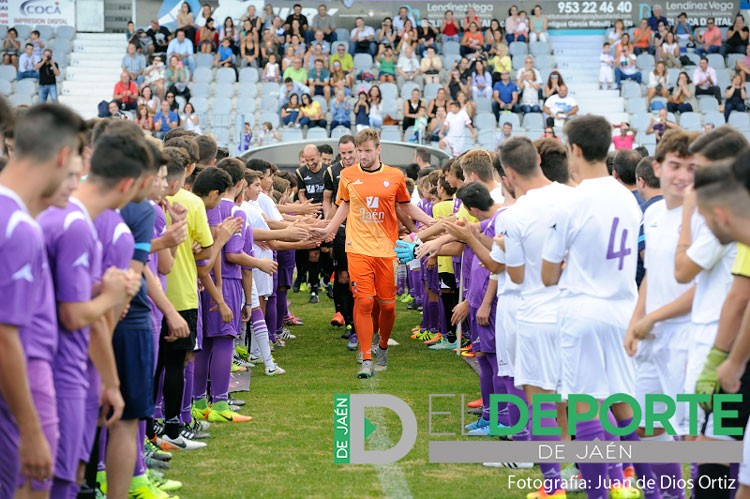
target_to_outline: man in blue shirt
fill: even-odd
[[[662,21],[666,27],[669,27],[669,22],[666,17],[662,16],[662,7],[659,5],[654,5],[652,9],[652,15],[648,20],[648,24],[652,31],[657,32],[659,22]]]
[[[335,100],[331,102],[331,112],[332,116],[331,133],[336,127],[341,126],[351,128],[351,106],[345,97],[345,93],[343,89],[338,89],[336,92]]]
[[[518,89],[515,83],[510,80],[510,75],[508,71],[503,71],[501,74],[501,80],[496,83],[493,87],[493,112],[498,120],[500,112],[507,111],[517,113],[519,109],[517,104],[518,100]]]
[[[155,137],[160,139],[163,138],[166,132],[179,126],[180,120],[176,112],[170,110],[170,105],[168,101],[165,100],[161,102],[161,111],[156,114],[154,118],[154,133]]]

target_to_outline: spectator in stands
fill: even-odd
[[[178,114],[170,109],[169,103],[166,100],[161,103],[161,110],[156,115],[154,119],[154,136],[159,139],[162,139],[167,132],[178,127],[180,123],[180,120]]]
[[[732,79],[729,87],[727,87],[725,94],[726,99],[724,109],[725,120],[728,120],[732,111],[745,112],[747,109],[745,105],[745,101],[747,97],[743,79],[741,75],[735,74]]]
[[[444,43],[449,41],[458,42],[460,41],[459,31],[459,27],[454,18],[454,14],[452,10],[447,10],[444,15],[444,19],[441,28],[442,38],[442,42]]]
[[[120,80],[115,84],[113,92],[113,99],[122,110],[134,110],[137,108],[138,90],[136,83],[131,81],[128,73],[124,71],[121,74]]]
[[[310,43],[313,48],[317,45],[321,45],[320,46],[324,55],[327,57],[330,55],[331,49],[331,43],[325,40],[325,36],[323,31],[318,30],[313,33],[313,39]]]
[[[477,23],[470,23],[467,31],[465,31],[461,43],[460,51],[462,56],[466,57],[480,52],[483,50],[484,38],[479,28]]]
[[[253,67],[257,68],[259,65],[259,44],[257,34],[255,31],[244,31],[240,44],[240,63],[241,67]],[[246,28],[252,26],[251,20],[245,20],[244,23]]]
[[[646,18],[642,18],[639,25],[634,31],[633,36],[633,50],[636,56],[642,53],[646,53],[653,54],[654,50],[651,41],[653,35],[653,31],[650,27]]]
[[[279,58],[279,47],[276,42],[274,37],[270,30],[264,30],[263,35],[263,40],[260,47],[261,60],[261,64],[264,64],[268,62],[271,54],[275,54],[277,58],[277,63]]]
[[[330,76],[328,71],[324,66],[324,60],[319,58],[320,59],[316,59],[314,69],[308,73],[308,79],[307,84],[311,91],[312,95],[316,96],[323,95],[327,103],[330,99],[331,93],[331,88],[329,82]]]
[[[315,61],[319,59],[323,62],[323,67],[327,69],[327,65],[328,59],[324,53],[323,54],[322,46],[317,44],[312,46],[308,51],[305,56],[305,67],[308,71],[308,73],[314,69],[315,65]]]
[[[252,138],[253,134],[251,124],[245,121],[243,130],[240,135],[240,137],[237,146],[237,154],[241,155],[250,150],[252,142]]]
[[[659,110],[657,119],[652,116],[649,124],[646,130],[646,135],[655,134],[655,140],[658,145],[665,132],[669,129],[679,129],[680,127],[675,123],[668,120],[667,108],[663,108]]]
[[[336,53],[331,56],[329,60],[329,63],[331,67],[337,62],[339,63],[341,68],[344,73],[350,73],[354,67],[353,58],[351,54],[347,53],[346,49],[344,45],[339,44],[336,48]]]
[[[720,28],[716,26],[714,18],[707,18],[707,28],[702,33],[698,34],[697,43],[702,46],[696,47],[695,52],[701,56],[713,53],[719,53],[722,45],[722,36]]]
[[[366,128],[370,127],[369,111],[370,107],[367,100],[368,98],[367,91],[363,89],[359,91],[353,110],[355,114],[355,121],[356,131],[358,132]]]
[[[300,56],[295,55],[292,60],[292,66],[287,68],[283,73],[283,77],[285,81],[290,77],[293,81],[302,85],[306,84],[308,80],[308,75],[307,71],[302,64],[302,60]]]
[[[299,120],[300,126],[307,128],[317,127],[326,128],[327,124],[322,108],[319,102],[312,99],[312,97],[308,94],[303,94],[301,98],[300,112],[301,116]]]
[[[335,98],[331,103],[330,107],[332,120],[331,125],[331,133],[337,126],[343,126],[347,128],[351,128],[351,113],[352,109],[344,91],[339,89],[335,94]]]
[[[218,33],[215,27],[215,23],[214,19],[209,17],[209,18],[205,20],[205,23],[198,31],[196,40],[198,45],[198,49],[200,53],[210,54],[217,50],[218,46]]]
[[[165,95],[165,99],[161,102],[167,102],[171,111],[179,112],[179,108],[180,106],[176,99],[175,93],[171,92],[166,92],[168,93]],[[160,107],[161,109],[161,105],[160,103]]]
[[[666,68],[664,62],[660,61],[656,65],[653,70],[649,75],[647,95],[647,104],[650,109],[652,99],[657,96],[661,97],[668,98],[669,94],[668,95],[667,78],[668,78]]]
[[[391,82],[390,83],[395,82],[396,74],[396,64],[397,60],[392,47],[389,46],[384,49],[384,51],[377,61],[379,68],[378,78],[381,83]]]
[[[524,42],[528,41],[529,35],[529,23],[526,11],[520,11],[518,15],[518,22],[516,28],[516,41],[520,41]]]
[[[607,89],[611,89],[614,78],[614,59],[611,53],[610,44],[606,41],[603,45],[603,50],[600,56],[599,90],[601,90],[605,84]]]
[[[189,76],[187,70],[176,55],[173,55],[169,60],[169,66],[166,72],[166,79],[168,87],[167,91],[172,93],[189,99],[190,93],[188,86]]]
[[[466,15],[463,20],[461,26],[464,31],[468,31],[470,24],[473,22],[477,24],[477,26],[481,26],[481,20],[477,14],[474,8],[468,6],[467,10]]]
[[[407,19],[413,27],[416,23],[414,16],[410,13],[407,7],[401,6],[399,9],[398,14],[393,20],[393,29],[397,32],[401,32],[405,26]]]
[[[441,108],[447,111],[447,94],[445,88],[440,88],[437,92],[436,97],[431,100],[428,104],[427,109],[427,115],[428,119],[433,119],[437,115],[437,110]]]
[[[607,32],[607,38],[612,48],[615,50],[621,41],[622,37],[626,33],[623,20],[618,18],[614,23],[614,25],[612,29]]]
[[[496,45],[496,53],[488,62],[488,66],[492,67],[493,77],[493,82],[499,81],[501,73],[505,71],[511,72],[512,68],[512,61],[508,54],[508,46],[504,43]]]
[[[292,12],[286,19],[284,23],[285,29],[289,30],[294,20],[298,21],[302,30],[307,30],[309,25],[308,20],[302,13],[302,8],[301,4],[297,3],[293,5]]]
[[[195,65],[193,54],[194,52],[192,42],[186,38],[186,34],[184,30],[178,29],[176,32],[176,36],[169,44],[167,51],[167,55],[170,59],[175,56],[180,60],[183,65],[187,67],[191,75],[194,73]]]
[[[476,114],[476,105],[473,101],[468,98],[468,94],[462,91],[458,91],[456,100],[460,105],[460,109],[463,111],[473,120]]]
[[[652,32],[654,33],[652,42],[655,52],[657,49],[665,39],[667,33],[672,32],[665,22],[659,21],[657,30]]]
[[[659,22],[663,22],[666,26],[670,26],[667,18],[662,15],[662,8],[659,4],[652,6],[652,11],[651,15],[648,19],[647,22],[652,31],[656,31],[658,28]]]
[[[428,139],[429,137],[429,142],[439,142],[440,138],[439,133],[442,128],[446,118],[447,114],[446,108],[441,107],[437,109],[435,117],[431,118],[428,125],[427,134]]]
[[[305,31],[300,23],[298,19],[294,19],[289,29],[286,30],[284,36],[286,45],[292,44],[295,48],[295,53],[298,46],[302,46],[303,54],[306,46],[305,41],[307,36]],[[297,38],[296,43],[293,43],[293,39],[295,37]]]
[[[158,55],[154,57],[152,65],[145,68],[144,73],[145,78],[144,82],[144,86],[149,86],[153,88],[156,95],[160,98],[164,96],[165,87],[164,83],[166,76],[166,68],[161,56]]]
[[[615,59],[619,59],[620,56],[626,53],[630,53],[634,52],[634,48],[631,43],[630,36],[628,33],[624,33],[620,38],[620,42],[615,48],[614,46],[615,52]]]
[[[33,52],[35,56],[39,57],[41,59],[42,55],[42,51],[45,46],[44,42],[40,39],[40,31],[36,30],[31,31],[29,40],[26,42],[32,44],[34,48]]]
[[[541,73],[534,66],[535,61],[533,56],[527,55],[524,59],[524,65],[516,74],[517,87],[521,88],[521,83],[525,78],[525,73],[530,70],[534,75],[534,82],[538,83],[538,88],[541,89],[542,82]]]
[[[677,23],[676,23],[674,31],[678,41],[682,45],[680,46],[685,46],[689,43],[694,41],[693,31],[693,27],[688,23],[687,19],[687,15],[684,11],[678,17]]]
[[[421,87],[424,83],[421,74],[420,65],[419,61],[414,53],[414,49],[410,46],[405,46],[403,51],[399,57],[396,67],[396,74],[397,86],[402,87],[406,81],[412,81]]]
[[[426,48],[426,50],[420,64],[420,70],[424,77],[425,84],[429,84],[440,83],[441,79],[441,74],[443,71],[443,63],[441,58],[436,55],[435,47],[431,46]]]
[[[524,113],[528,113],[530,112],[537,113],[541,111],[539,94],[541,86],[536,80],[534,72],[529,69],[524,72],[523,78],[520,83],[519,88],[521,92],[520,105],[520,110]]]
[[[403,52],[404,47],[408,46],[415,50],[416,52],[418,39],[418,33],[416,29],[412,24],[410,20],[407,20],[404,25],[401,31],[398,32],[397,37],[397,46],[396,51],[399,53]]]
[[[470,91],[470,82],[462,80],[460,70],[455,68],[451,70],[449,78],[444,87],[444,88],[448,93],[450,100],[456,100],[459,92],[463,91],[466,92]]]
[[[560,87],[565,85],[562,75],[556,70],[553,70],[549,75],[547,81],[544,86],[543,91],[543,97],[546,99],[554,95],[558,94]]]
[[[341,62],[337,60],[332,63],[330,74],[330,86],[335,90],[342,89],[348,97],[351,96],[354,82],[353,76],[349,73],[347,73],[343,70]]]
[[[493,92],[493,88],[492,77],[489,71],[487,70],[483,61],[477,60],[475,64],[474,71],[472,75],[472,97],[475,101],[480,98],[492,98]]]
[[[210,4],[202,4],[200,11],[195,19],[195,26],[200,29],[206,25],[208,19],[212,18],[213,10]]]
[[[324,3],[318,6],[318,13],[313,18],[310,27],[311,29],[307,32],[314,32],[321,31],[326,42],[331,43],[337,40],[335,21],[333,17],[328,14],[327,7]]]
[[[429,48],[437,49],[436,38],[437,40],[437,31],[430,23],[428,19],[422,19],[419,27],[417,30],[417,52],[420,57],[424,56],[425,51]]]
[[[24,53],[20,56],[17,76],[17,80],[20,80],[28,78],[38,79],[39,75],[37,67],[41,60],[39,56],[34,55],[33,50],[34,48],[32,44],[26,43]]]
[[[489,26],[485,32],[484,36],[485,38],[485,50],[490,51],[494,47],[497,42],[505,43],[505,40],[503,31],[499,21],[496,19],[492,19]]]
[[[261,127],[261,131],[258,137],[258,146],[269,145],[277,143],[281,141],[281,137],[275,129],[274,131],[273,125],[269,122],[264,122]],[[249,127],[250,123],[245,123],[245,128]]]
[[[137,103],[138,107],[144,106],[148,111],[150,117],[153,117],[160,108],[160,100],[158,97],[154,96],[151,87],[144,85],[141,89],[139,97]]]
[[[376,39],[378,46],[378,51],[381,52],[389,46],[395,47],[396,45],[397,32],[393,29],[392,19],[389,17],[385,17],[382,21],[380,29],[376,32]]]
[[[198,115],[195,111],[192,104],[189,102],[186,103],[182,113],[181,112],[179,116],[180,120],[180,126],[188,131],[194,132],[197,134],[201,134],[200,120]]]
[[[383,126],[385,115],[384,117],[383,111],[382,94],[378,86],[372,86],[368,92],[369,102],[369,115],[370,127],[379,129]]]
[[[618,89],[621,89],[621,84],[622,80],[632,80],[640,84],[642,80],[642,76],[636,65],[637,60],[635,54],[624,44],[625,40],[623,36],[623,43],[621,43],[621,51],[620,55],[616,60],[616,65],[614,70],[615,74],[615,82]]]
[[[234,52],[238,52],[239,38],[239,30],[235,26],[232,17],[227,16],[222,26],[219,31],[219,43],[221,43],[225,37],[230,40],[230,46]]]
[[[547,121],[547,126],[555,126],[562,127],[565,122],[573,118],[578,113],[579,108],[574,98],[568,95],[568,89],[566,85],[560,86],[557,94],[550,97],[544,102],[544,113],[548,116]]]
[[[282,107],[280,111],[280,116],[282,125],[299,127],[298,121],[300,110],[298,94],[295,93],[290,95],[288,100]]]
[[[409,100],[404,100],[403,107],[402,131],[406,131],[410,127],[414,126],[419,114],[420,110],[425,109],[425,104],[421,97],[421,93],[419,89],[413,89]]]
[[[21,42],[18,38],[18,34],[16,28],[9,28],[6,34],[6,36],[3,42],[3,59],[2,63],[5,65],[13,65],[18,67],[18,60],[21,46]]]
[[[272,82],[279,83],[281,79],[281,75],[279,66],[277,62],[277,55],[273,53],[269,55],[269,59],[265,66],[263,70],[262,81],[265,82]]]
[[[108,115],[104,117],[107,117],[117,119],[128,119],[128,115],[122,112],[118,106],[117,102],[111,101],[108,105]]]
[[[665,66],[668,68],[681,68],[682,66],[680,59],[680,49],[679,44],[676,39],[674,33],[668,32],[665,36],[661,44],[656,52],[656,60],[664,62]]]
[[[701,57],[699,65],[694,72],[692,78],[696,88],[696,96],[703,95],[712,95],[715,97],[719,104],[721,104],[721,94],[715,69],[709,66],[707,57]]]
[[[512,123],[508,122],[504,122],[501,127],[501,131],[500,132],[495,139],[495,149],[512,136],[513,127]]]
[[[678,76],[676,83],[671,92],[667,106],[668,112],[675,113],[691,112],[699,108],[695,97],[695,87],[686,72],[682,71]]]
[[[619,129],[619,134],[613,137],[613,143],[616,150],[632,150],[637,133],[637,130],[631,129],[628,122],[623,122],[618,126],[613,126],[613,128]]]
[[[516,5],[512,5],[508,11],[508,16],[505,21],[505,24],[506,40],[508,44],[518,40],[516,33],[519,18],[518,13],[518,8]]]
[[[43,52],[39,68],[39,102],[44,103],[48,101],[53,102],[58,102],[57,87],[57,78],[60,74],[59,65],[54,61],[52,51],[46,48]]]
[[[296,94],[298,97],[302,94],[309,94],[309,88],[302,84],[296,82],[290,78],[284,78],[284,84],[280,90],[280,101],[279,103],[282,107],[288,102],[292,95]]]
[[[147,107],[143,105],[139,105],[137,109],[136,118],[136,122],[141,129],[145,135],[153,135],[153,118],[149,115],[149,111]]]
[[[233,69],[237,74],[235,63],[235,58],[234,54],[231,49],[229,39],[225,38],[222,42],[220,47],[215,57],[214,63],[214,67],[221,68],[229,68]]]
[[[548,39],[548,18],[543,14],[541,5],[536,5],[532,10],[530,19],[531,29],[529,37],[531,42],[539,41],[547,43]]]
[[[375,42],[375,33],[372,27],[366,25],[364,19],[358,16],[355,20],[355,28],[352,29],[350,33],[350,54],[367,53],[373,56],[376,54],[377,48]]]
[[[273,6],[269,3],[264,6],[262,15],[260,19],[261,25],[264,30],[272,28],[273,21],[276,16],[273,10]]]
[[[501,80],[493,86],[493,102],[492,107],[496,120],[499,119],[500,112],[513,112],[515,113],[519,111],[518,105],[518,88],[515,83],[511,81],[509,72],[506,71],[501,74]]]
[[[744,57],[736,62],[735,68],[737,72],[743,75],[745,81],[750,81],[750,45],[747,46],[745,53],[745,57]]]
[[[166,54],[170,42],[172,38],[172,35],[168,28],[159,24],[158,19],[151,19],[150,28],[146,31],[146,35],[152,40],[153,53],[158,54]]]
[[[727,54],[744,54],[748,45],[748,38],[750,34],[750,31],[744,22],[744,17],[739,13],[735,18],[734,24],[729,29],[726,34],[726,40],[723,44],[720,51],[722,55],[726,57]]]
[[[275,41],[279,46],[285,43],[286,29],[284,26],[283,21],[280,17],[276,16],[273,20],[272,25],[270,29],[274,37]]]
[[[130,76],[131,80],[136,81],[138,85],[142,85],[144,81],[144,76],[143,74],[146,67],[146,59],[142,54],[138,54],[136,45],[132,42],[129,42],[127,48],[127,52],[123,57],[121,64],[122,71],[127,72]]]
[[[195,20],[189,2],[183,2],[180,7],[180,11],[176,16],[177,29],[184,31],[186,37],[191,44],[195,38],[196,33]]]
[[[471,118],[464,112],[460,108],[460,104],[456,101],[452,101],[449,105],[449,112],[446,116],[443,126],[439,133],[440,138],[439,147],[443,150],[447,150],[453,157],[457,157],[464,151],[465,131],[468,129],[473,139],[476,139],[476,133],[473,127]]]

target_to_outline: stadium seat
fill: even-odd
[[[426,84],[423,93],[425,99],[429,100],[434,99],[437,95],[439,89],[443,87],[441,84],[437,83]]]
[[[350,31],[344,28],[339,28],[337,29],[336,30],[337,40],[349,40],[350,38]]]
[[[38,31],[39,31],[41,40],[45,41],[50,39],[54,37],[55,33],[53,27],[49,25],[37,25],[33,28]]]
[[[61,25],[56,27],[55,34],[55,38],[60,39],[73,40],[75,37],[76,31],[74,26],[66,25]]]
[[[661,108],[658,106],[660,106],[666,109],[668,101],[665,97],[655,96],[657,97],[653,97],[651,103],[650,107],[650,111],[655,111]]]
[[[211,114],[211,127],[215,129],[218,128],[224,128],[228,129],[231,125],[232,115],[228,113],[219,112],[215,110]]]
[[[283,128],[281,131],[281,135],[284,142],[300,141],[304,140],[303,134],[301,129],[297,128]]]
[[[280,121],[279,114],[274,112],[266,111],[261,111],[259,118],[259,123],[270,122],[274,128],[279,128]]]
[[[401,133],[398,129],[388,128],[383,128],[381,132],[381,140],[388,141],[392,141],[401,142]]]
[[[264,94],[261,101],[261,110],[264,111],[278,112],[279,108],[280,108],[279,101],[278,97],[273,95]]]
[[[0,65],[0,80],[15,81],[17,74],[16,68],[12,65]]]
[[[698,96],[697,101],[698,101],[698,105],[700,112],[705,113],[712,111],[718,111],[719,105],[715,98],[711,96]]]
[[[445,54],[443,57],[443,66],[446,68],[451,68],[455,62],[460,60],[462,55],[458,54]]]
[[[383,115],[389,115],[393,118],[396,119],[399,112],[399,108],[398,103],[395,99],[391,101],[383,101],[382,106],[382,111]]]
[[[212,110],[213,112],[221,114],[227,114],[227,115],[231,113],[233,108],[231,98],[221,97],[217,96],[213,103]]]
[[[519,57],[523,58],[524,56],[528,54],[528,48],[525,42],[519,42],[515,41],[510,44],[509,49],[509,55],[513,58]]]
[[[18,24],[13,27],[17,30],[18,35],[17,39],[23,42],[30,38],[30,34],[33,29],[33,27],[29,25],[22,24]]]
[[[227,98],[231,99],[234,95],[234,84],[230,82],[217,82],[214,91],[214,95],[218,98]]]
[[[216,74],[216,79],[217,83],[235,83],[237,79],[237,76],[234,69],[225,67],[221,67],[223,68],[219,68]]]
[[[256,102],[255,98],[250,98],[244,99],[240,98],[238,101],[236,111],[240,114],[254,114],[256,110]]]
[[[627,80],[622,82],[622,86],[621,93],[622,98],[627,99],[634,97],[642,97],[641,86],[637,83],[631,80]]]
[[[324,96],[314,96],[312,99],[320,104],[322,113],[325,114],[328,112],[328,105],[326,101]]]
[[[701,118],[699,114],[694,112],[685,112],[680,115],[679,125],[683,128],[690,131],[698,131],[702,130]]]
[[[373,60],[370,54],[363,53],[359,53],[354,55],[354,68],[355,72],[364,71],[371,71],[373,64]]]
[[[731,75],[734,75],[732,70],[719,69],[716,71],[717,75],[717,84],[722,91],[722,96],[725,89],[731,85]]]
[[[320,140],[328,138],[328,134],[325,128],[319,127],[312,127],[307,132],[306,140]]]
[[[238,91],[238,96],[240,100],[249,99],[255,100],[258,94],[257,84],[246,84],[240,83]]]
[[[195,54],[195,64],[196,68],[212,68],[214,60],[214,57],[210,54],[203,53]]]
[[[213,76],[211,68],[201,67],[197,67],[193,75],[193,83],[202,82],[209,83],[213,80]]]
[[[460,55],[460,43],[453,41],[448,41],[443,43],[442,48],[442,53],[444,56],[453,55]]]
[[[481,148],[490,150],[494,150],[497,145],[497,136],[498,134],[497,129],[488,129],[480,130],[477,135],[479,144]]]
[[[651,72],[655,65],[655,59],[653,55],[646,53],[642,53],[637,56],[636,63],[637,67],[646,72]]]
[[[12,95],[10,99],[13,106],[17,107],[22,106],[31,106],[33,103],[32,95],[26,94],[19,94],[17,93]]]
[[[536,41],[538,42],[530,42],[529,46],[529,50],[532,55],[536,56],[544,54],[550,54],[550,49],[546,42]]]
[[[200,83],[195,83],[191,86],[190,91],[192,97],[204,97],[208,98],[210,94],[210,85],[205,82],[198,82]]]
[[[398,87],[393,83],[381,83],[379,87],[381,92],[383,101],[394,100],[398,98]]]
[[[541,54],[535,58],[535,62],[536,66],[540,71],[544,68],[555,68],[555,63],[554,58],[549,54]]]
[[[9,27],[6,25],[0,25],[0,40],[4,39],[6,37],[7,31]]]
[[[24,79],[17,82],[15,88],[15,94],[22,94],[32,96],[37,93],[37,81],[33,79]]]
[[[475,100],[476,108],[477,113],[484,112],[492,112],[492,98],[483,98],[481,97]]]
[[[60,60],[61,59],[69,54],[73,51],[72,41],[65,39],[54,39],[54,52],[56,59]]]
[[[641,145],[648,146],[650,145],[655,146],[656,142],[656,138],[655,134],[648,134],[642,133],[644,134],[639,134],[639,141]]]
[[[626,111],[632,114],[641,113],[646,113],[647,109],[646,98],[638,96],[640,97],[632,97],[626,100]]]
[[[640,132],[638,133],[644,132],[647,128],[650,121],[651,115],[646,113],[640,114],[641,113],[631,115],[630,127]]]
[[[212,130],[215,137],[216,142],[219,147],[225,147],[230,148],[230,138],[229,129],[225,127],[215,128],[217,129]]]
[[[710,123],[717,127],[726,124],[724,114],[716,110],[713,111],[705,112],[704,115],[704,123]]]
[[[331,133],[331,138],[334,139],[338,139],[342,136],[345,135],[349,135],[353,132],[348,128],[343,126],[337,126]]]
[[[744,112],[732,111],[727,122],[730,125],[742,131],[750,130],[750,118],[747,113]]]
[[[667,71],[668,81],[668,85],[669,87],[673,87],[675,85],[679,75],[682,70],[681,68],[668,68]]]
[[[519,114],[513,113],[501,113],[499,117],[498,127],[502,127],[503,123],[510,123],[513,127],[514,130],[520,128],[520,121]]]
[[[403,99],[410,99],[411,93],[415,88],[421,91],[421,89],[418,84],[412,81],[407,81],[402,85],[400,94]]]
[[[242,85],[242,83],[254,84],[259,81],[259,73],[257,68],[251,67],[244,67],[239,72],[239,81]]]
[[[724,57],[720,54],[709,54],[707,55],[709,66],[713,67],[717,72],[720,70],[725,68],[725,62]]]
[[[208,112],[209,106],[208,99],[204,97],[195,97],[191,99],[191,103],[196,113],[200,114],[204,114]]]
[[[187,102],[185,98],[179,95],[175,97],[175,100],[178,105],[178,109],[180,110],[184,109],[186,102]]]
[[[525,113],[523,120],[523,128],[529,131],[536,130],[544,130],[545,127],[543,115],[542,113]]]
[[[0,79],[0,95],[8,97],[12,92],[12,86],[9,80]]]
[[[729,54],[728,53],[726,67],[732,69],[732,70],[736,69],[736,66],[737,62],[743,60],[745,56],[742,54]]]
[[[280,84],[273,82],[264,82],[262,85],[262,96],[271,95],[275,95],[277,98],[280,94]]]
[[[497,121],[493,113],[489,112],[481,112],[476,115],[473,121],[473,125],[480,130],[495,129],[497,126]]]

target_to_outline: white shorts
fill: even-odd
[[[498,376],[514,376],[514,371],[517,331],[516,318],[516,312],[520,303],[520,295],[516,293],[499,295],[496,310],[496,332],[495,337],[496,349],[496,353],[498,361]]]
[[[257,290],[258,295],[265,297],[273,295],[273,276],[266,273],[258,269],[252,269],[254,286],[253,284],[253,290]]]
[[[689,323],[684,322],[675,324],[657,324],[653,331],[655,339],[641,341],[635,358],[636,374],[636,397],[643,410],[643,416],[645,419],[645,398],[647,394],[665,394],[675,399],[677,394],[682,392],[685,385],[685,377],[687,364],[689,341]],[[688,404],[676,404],[676,413],[669,421],[678,435],[687,435],[688,429],[681,426],[687,417],[684,413],[688,411]],[[665,406],[661,403],[654,403],[654,412],[665,412]],[[655,427],[661,427],[661,423],[655,422]],[[641,425],[646,424],[642,417]]]
[[[710,324],[690,324],[688,334],[689,348],[687,354],[687,358],[685,378],[685,382],[682,393],[690,394],[695,393],[696,381],[702,370],[706,361],[708,355],[714,343],[718,330],[718,323]],[[698,406],[698,429],[701,430],[706,419],[705,412]],[[689,428],[689,414],[687,410],[683,414],[683,419],[680,423],[681,428]],[[709,430],[713,431],[713,418],[709,421],[711,428],[706,428],[706,435],[708,435]]]
[[[253,278],[252,290],[251,301],[250,299],[251,308],[254,309],[260,307],[260,305],[259,296],[255,279]]]
[[[458,137],[444,136],[443,140],[449,149],[453,157],[458,157],[463,151],[465,141],[464,136]]]
[[[567,398],[568,394],[588,394],[600,400],[617,393],[635,395],[635,377],[633,360],[627,355],[623,345],[626,333],[625,328],[594,319],[560,313],[560,349],[562,360],[562,398]],[[573,313],[575,308],[568,308]]]
[[[559,341],[559,332],[557,323],[531,323],[517,320],[517,340],[514,367],[514,382],[517,387],[528,385],[548,390],[558,391],[560,381],[561,367],[559,352],[560,348]]]
[[[743,441],[743,457],[739,467],[738,480],[741,485],[750,486],[750,420],[745,429]]]
[[[614,83],[614,76],[612,67],[606,66],[608,67],[601,67],[599,75],[599,83]]]

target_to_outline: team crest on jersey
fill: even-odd
[[[389,187],[390,183],[388,180],[385,180],[383,183],[384,187]]]

